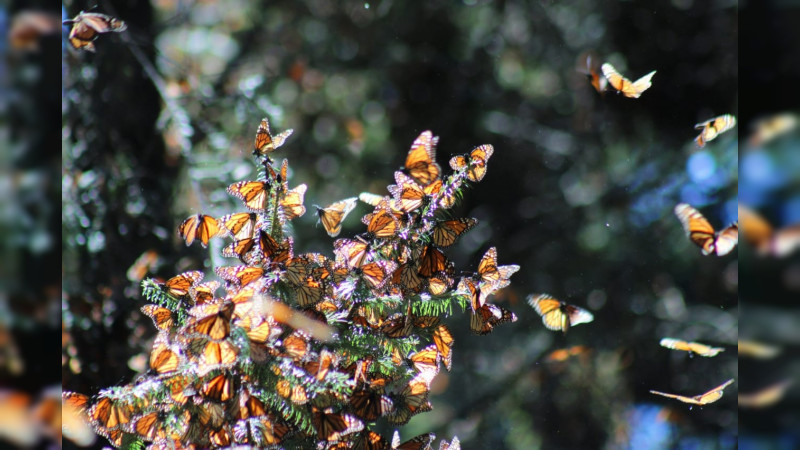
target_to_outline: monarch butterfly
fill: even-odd
[[[699,134],[695,139],[696,145],[701,148],[705,147],[706,142],[709,142],[724,132],[733,128],[736,124],[736,119],[733,115],[725,114],[694,125],[694,128],[703,130]]]
[[[568,359],[573,356],[577,356],[585,354],[590,351],[587,347],[580,345],[559,349],[553,351],[547,355],[546,360],[550,362],[562,362]]]
[[[243,286],[245,286],[254,281],[259,279],[264,274],[264,270],[262,267],[248,266],[224,266],[215,268],[216,274],[225,281]]]
[[[273,137],[270,131],[269,122],[267,118],[263,118],[257,130],[257,131],[254,143],[254,150],[253,154],[259,156],[266,156],[283,145],[286,139],[293,133],[293,129],[288,129]]]
[[[149,304],[141,308],[142,312],[153,320],[155,326],[161,330],[169,330],[174,323],[172,313],[172,311],[166,308],[153,304]]]
[[[270,190],[270,183],[262,181],[242,181],[230,185],[226,191],[231,195],[238,198],[243,201],[246,208],[251,211],[256,212],[261,212],[265,211],[266,205]]]
[[[685,232],[691,241],[701,248],[703,255],[715,253],[719,256],[727,255],[738,243],[738,223],[734,223],[717,233],[712,226],[701,213],[689,205],[684,203],[679,203],[674,209],[674,213],[680,221]]]
[[[324,348],[319,354],[317,359],[308,362],[303,367],[308,373],[314,375],[317,380],[323,381],[331,367],[337,362],[336,356],[331,352]]]
[[[472,312],[471,317],[470,328],[472,332],[480,335],[484,335],[490,333],[496,325],[507,322],[514,322],[518,319],[512,312],[493,304],[487,303]]]
[[[770,254],[776,257],[784,257],[794,252],[800,245],[800,224],[791,225],[776,231],[763,217],[753,210],[743,205],[739,204],[738,209],[738,213],[746,241],[755,248],[759,254],[764,255]]]
[[[445,271],[435,273],[432,277],[428,279],[427,288],[429,293],[434,296],[439,296],[444,294],[453,285],[454,279]],[[447,266],[450,268],[453,266]]]
[[[395,430],[390,448],[393,450],[421,450],[432,449],[431,444],[435,438],[435,433],[428,433],[417,436],[405,442],[401,443],[399,433]],[[457,438],[453,439],[457,441]]]
[[[606,78],[600,75],[599,71],[600,69],[598,62],[595,56],[592,52],[584,53],[579,56],[578,63],[578,70],[586,75],[589,79],[591,84],[598,93],[603,95],[607,87],[608,82]]]
[[[526,300],[529,305],[542,317],[542,321],[547,328],[551,330],[562,330],[565,334],[571,326],[591,322],[594,317],[590,312],[582,308],[562,302],[546,294],[540,294],[538,295],[529,295]]]
[[[733,378],[703,394],[691,397],[689,397],[673,394],[665,393],[653,390],[650,390],[650,393],[676,399],[682,402],[697,405],[704,405],[718,401],[723,395],[724,388],[733,383]]]
[[[214,368],[230,365],[234,363],[238,356],[238,348],[227,340],[217,342],[202,338],[198,338],[189,341],[189,352],[199,358],[200,366],[198,372],[199,375],[204,375]]]
[[[220,286],[219,282],[214,280],[199,284],[191,288],[190,287],[189,295],[196,305],[214,302],[215,297],[215,293]]]
[[[289,400],[296,405],[302,405],[308,403],[309,399],[305,389],[302,385],[296,385],[292,386],[290,382],[284,379],[277,381],[276,390],[280,396]]]
[[[31,51],[39,51],[39,41],[43,36],[58,33],[61,25],[60,16],[50,13],[38,11],[27,10],[23,10],[14,15],[8,34],[8,42],[12,48]]]
[[[407,176],[402,172],[396,171],[395,176],[396,184],[388,186],[388,190],[393,196],[395,203],[395,209],[405,212],[411,212],[417,209],[422,205],[426,195],[421,186],[416,183],[413,179]]]
[[[345,265],[350,268],[357,268],[362,266],[370,248],[370,243],[360,237],[356,237],[356,239],[339,239],[334,242],[334,251],[337,263]]]
[[[420,276],[418,267],[410,263],[406,263],[399,266],[394,272],[392,276],[392,285],[399,287],[404,293],[417,293],[421,291],[423,287],[423,281]]]
[[[448,261],[445,255],[437,248],[433,245],[429,244],[423,248],[419,261],[420,261],[420,265],[418,271],[420,275],[425,278],[430,278],[436,273],[444,271],[448,268]]]
[[[687,351],[691,354],[697,354],[704,357],[712,357],[725,350],[722,348],[718,348],[695,342],[688,342],[672,338],[663,338],[660,342],[660,346],[675,350]]]
[[[340,440],[342,436],[363,430],[364,426],[363,422],[354,416],[342,413],[333,413],[333,408],[320,409],[312,406],[312,423],[317,431],[317,438],[320,440],[326,440],[330,442],[336,442]]]
[[[193,388],[190,388],[190,381],[191,381],[187,375],[179,375],[168,378],[164,383],[170,389],[170,398],[176,403],[180,405],[185,404],[189,396],[194,394]]]
[[[282,344],[284,348],[284,355],[290,357],[296,361],[301,359],[306,356],[309,350],[309,338],[306,334],[299,331],[295,331],[284,339],[283,340]]]
[[[234,309],[234,303],[230,302],[220,304],[206,304],[195,306],[189,310],[189,314],[197,319],[188,326],[186,331],[190,333],[198,333],[203,335],[214,341],[218,341],[224,339],[230,335],[230,322]]]
[[[88,446],[95,442],[95,433],[88,424],[87,409],[90,400],[88,396],[73,392],[64,391],[61,395],[62,397],[62,430],[63,436],[79,445]]]
[[[158,342],[158,339],[151,354],[149,362],[150,368],[159,374],[164,374],[177,370],[180,360],[178,353],[163,342]]]
[[[285,220],[291,220],[302,215],[307,211],[303,204],[305,195],[307,188],[306,184],[301,184],[293,189],[286,192],[280,202]]]
[[[179,234],[185,240],[187,247],[197,238],[203,247],[207,247],[210,238],[217,236],[220,230],[220,225],[217,219],[211,216],[200,214],[196,214],[183,221],[179,227]]]
[[[219,218],[219,222],[223,225],[223,230],[227,231],[235,240],[240,240],[253,237],[255,228],[256,228],[257,216],[255,213],[245,213],[247,212],[227,215]]]
[[[324,281],[312,275],[307,277],[305,281],[302,284],[298,285],[298,289],[295,292],[298,304],[303,308],[311,306],[321,301],[325,293],[326,287]]]
[[[103,14],[95,13],[88,13],[81,11],[77,16],[72,19],[63,21],[63,25],[72,25],[69,36],[69,43],[76,49],[83,49],[92,52],[96,51],[93,42],[100,34],[111,32],[122,32],[126,30],[127,26],[125,22],[120,20]]]
[[[350,398],[350,408],[355,416],[368,422],[372,422],[390,413],[394,408],[394,404],[388,396],[384,395],[379,392],[371,390],[361,390],[352,394]]]
[[[133,429],[144,441],[153,441],[159,439],[163,439],[167,437],[166,426],[166,414],[162,411],[152,411],[152,412],[139,416],[133,419]]]
[[[400,228],[400,222],[395,213],[391,210],[386,202],[383,202],[376,207],[374,212],[363,217],[362,222],[367,225],[367,233],[373,237],[382,238],[392,237],[397,234]]]
[[[374,431],[370,430],[364,430],[353,440],[352,447],[349,443],[341,442],[330,448],[330,450],[345,450],[351,448],[355,450],[385,450],[389,448],[389,444],[381,435]]]
[[[395,425],[402,425],[408,422],[412,416],[432,409],[428,399],[430,382],[425,375],[419,374],[410,380],[400,393],[394,394],[392,397],[395,404],[395,410],[387,415],[388,423]]]
[[[404,171],[424,188],[440,178],[441,168],[435,161],[435,148],[438,142],[439,137],[434,137],[430,131],[424,131],[414,141],[406,158]]]
[[[176,298],[180,298],[186,296],[191,288],[193,286],[203,279],[204,275],[203,272],[197,271],[190,271],[178,275],[167,280],[165,284],[168,293]]]
[[[656,72],[655,70],[643,76],[634,82],[624,77],[609,63],[604,63],[601,67],[603,74],[613,89],[627,97],[632,98],[639,98],[644,91],[651,87],[651,79]]]
[[[374,194],[367,192],[363,192],[359,194],[358,199],[363,202],[374,207],[376,206],[386,199],[387,197]]]
[[[234,413],[234,419],[247,419],[251,417],[266,416],[267,412],[263,402],[256,397],[252,395],[246,387],[244,387],[239,391],[236,403],[238,406]]]
[[[753,124],[751,133],[748,139],[748,145],[752,147],[758,147],[763,146],[773,140],[794,130],[800,122],[795,114],[789,113],[780,113],[758,120]]]
[[[417,352],[411,355],[409,358],[414,368],[418,371],[420,375],[423,375],[421,379],[425,379],[430,383],[437,374],[439,373],[439,367],[440,355],[436,346],[432,344]]]
[[[454,339],[449,329],[444,324],[440,324],[433,333],[433,337],[434,343],[443,362],[447,371],[450,371],[452,364],[452,347],[454,343]]]
[[[738,403],[739,407],[748,408],[765,408],[773,405],[781,400],[784,396],[787,390],[792,383],[792,379],[786,379],[763,388],[755,392],[746,394],[738,393]]]
[[[214,430],[210,430],[208,434],[209,442],[216,447],[226,447],[230,445],[232,441],[232,434],[230,428],[227,424],[222,427],[218,429]]]
[[[386,260],[382,260],[380,261],[374,261],[364,265],[360,269],[361,274],[368,284],[373,289],[378,289],[384,285],[389,278],[388,275],[394,272],[397,267],[397,262]]]
[[[356,207],[357,200],[354,196],[334,203],[324,208],[321,208],[315,205],[320,222],[327,233],[332,237],[338,236],[341,231],[341,225],[346,216]]]
[[[238,257],[243,262],[251,261],[253,258],[253,252],[256,248],[257,238],[244,238],[246,239],[237,240],[222,249],[222,257],[231,258]]]
[[[271,264],[284,264],[292,258],[293,254],[293,240],[289,238],[279,244],[271,235],[261,229],[259,232],[259,247],[263,256],[269,260]]]
[[[460,443],[460,442],[457,436],[454,436],[452,440],[449,443],[443,439],[440,443],[439,450],[461,450]]]
[[[127,425],[130,421],[133,411],[133,407],[129,404],[123,401],[117,401],[107,397],[101,397],[89,410],[89,417],[92,422],[103,431],[110,431]]]
[[[759,342],[747,340],[738,340],[737,345],[739,355],[761,359],[772,359],[780,353],[780,348],[764,344]]]
[[[502,285],[498,289],[506,286],[510,277],[521,268],[517,265],[511,265],[497,266],[497,252],[496,247],[491,247],[486,252],[479,263],[477,273],[481,280],[486,283],[498,283]]]
[[[156,251],[152,250],[147,250],[140,255],[135,262],[131,265],[126,274],[128,280],[135,282],[139,282],[146,276],[148,272],[154,272],[159,264],[160,257]]]
[[[435,245],[442,248],[448,247],[455,243],[459,236],[473,228],[478,223],[477,219],[471,218],[460,218],[452,220],[439,221],[434,225],[432,238]]]
[[[486,144],[478,147],[472,150],[469,155],[459,155],[450,159],[449,164],[452,169],[458,171],[466,170],[467,179],[473,182],[478,182],[483,179],[487,170],[486,165],[489,159],[493,154],[493,146]]]
[[[200,391],[206,397],[218,401],[224,402],[232,398],[234,394],[234,379],[223,372],[222,374],[217,375],[204,383]]]

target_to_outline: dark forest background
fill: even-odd
[[[198,212],[219,216],[236,210],[224,187],[255,174],[250,152],[256,125],[267,115],[276,131],[292,127],[295,133],[275,157],[291,159],[291,184],[308,183],[306,206],[325,204],[366,191],[383,194],[414,138],[427,128],[440,137],[438,163],[486,142],[496,147],[485,179],[465,195],[455,215],[478,218],[481,224],[447,253],[460,266],[474,267],[487,247],[497,246],[501,264],[519,264],[521,269],[495,301],[514,311],[520,319],[486,337],[471,336],[467,316],[458,312],[447,321],[456,338],[453,372],[438,374],[432,412],[419,415],[401,430],[406,437],[431,430],[446,440],[457,434],[465,448],[642,448],[643,443],[664,447],[735,448],[737,437],[754,445],[783,439],[800,444],[797,386],[773,409],[738,412],[734,390],[750,391],[795,374],[798,338],[796,261],[761,261],[745,249],[723,258],[704,257],[686,238],[671,209],[682,200],[699,208],[716,227],[735,221],[739,178],[747,150],[737,151],[752,122],[767,113],[797,109],[798,30],[789,25],[800,12],[791,2],[662,1],[340,2],[313,0],[293,2],[101,1],[95,10],[126,20],[128,32],[98,39],[96,54],[74,52],[63,39],[45,38],[40,53],[10,56],[4,62],[3,130],[13,195],[3,200],[17,213],[2,218],[6,240],[2,305],[11,319],[4,322],[25,363],[25,373],[0,373],[1,385],[33,392],[57,382],[48,343],[62,318],[62,387],[87,394],[132,379],[134,363],[155,333],[148,318],[141,315],[139,283],[128,275],[129,268],[147,250],[159,256],[147,275],[165,279],[190,268],[210,270],[221,261],[197,246],[185,247],[175,232],[183,218]],[[657,69],[652,87],[637,100],[595,92],[580,69],[589,50],[633,79]],[[541,291],[592,310],[596,320],[562,335],[547,331],[523,298]],[[758,205],[777,224],[790,222],[798,185],[787,182],[766,192]],[[740,126],[699,151],[693,144],[694,124],[725,112],[736,115]],[[331,253],[331,241],[309,212],[295,223],[295,250]],[[737,381],[717,404],[692,408],[649,394],[649,389],[696,395],[733,377]],[[785,347],[779,359],[768,362],[737,361],[734,344],[740,335]],[[657,345],[664,335],[725,347],[716,358],[690,358]],[[548,352],[576,344],[591,348],[586,356],[558,364],[545,362]],[[61,186],[61,267],[57,263],[55,199]],[[343,237],[363,231],[356,217],[369,211],[362,204],[344,225]],[[69,2],[60,13],[70,17],[96,4]],[[6,21],[30,2],[12,2],[2,9]],[[63,145],[60,158],[54,151],[57,136]]]

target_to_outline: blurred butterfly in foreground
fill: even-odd
[[[601,67],[603,74],[613,89],[627,97],[632,98],[639,98],[644,91],[651,87],[651,78],[657,71],[653,71],[633,82],[623,76],[609,63],[604,63]]]
[[[63,21],[62,25],[73,25],[69,35],[69,43],[76,49],[83,49],[94,53],[95,49],[93,42],[100,34],[111,32],[121,32],[127,29],[126,23],[117,19],[103,14],[95,13],[86,13],[81,11],[75,18]]]
[[[538,295],[528,295],[527,300],[528,304],[533,307],[538,314],[542,316],[542,320],[545,326],[551,330],[561,330],[565,333],[572,326],[593,321],[594,317],[590,312],[584,309],[558,300],[546,294],[540,294]]]
[[[589,78],[591,84],[595,89],[599,93],[602,95],[607,88],[608,81],[605,77],[600,75],[600,66],[599,68],[596,55],[592,52],[585,52],[579,56],[578,63],[578,70]]]
[[[691,397],[689,397],[673,394],[665,393],[653,390],[650,390],[650,393],[676,399],[682,402],[694,405],[704,405],[718,401],[723,395],[724,388],[733,383],[734,379],[730,379],[721,385],[703,394]]]
[[[179,234],[185,241],[187,246],[191,245],[194,240],[198,239],[201,243],[203,247],[207,247],[210,238],[217,236],[221,228],[219,222],[216,218],[206,215],[200,214],[196,214],[183,221],[179,227]]]
[[[738,243],[738,223],[736,222],[718,232],[716,232],[706,218],[698,211],[689,205],[684,203],[679,203],[674,209],[674,213],[680,221],[687,235],[691,241],[701,248],[704,255],[708,255],[714,253],[719,256],[727,255]]]
[[[287,138],[293,133],[293,129],[289,129],[282,132],[277,135],[273,136],[270,131],[269,122],[267,118],[263,118],[258,128],[254,144],[254,155],[265,156],[282,146]]]
[[[736,124],[736,119],[733,115],[725,114],[694,125],[694,128],[702,130],[700,134],[694,139],[698,147],[703,148],[706,142],[709,142],[724,132],[733,128]]]
[[[755,211],[739,203],[738,208],[738,214],[742,227],[745,239],[760,255],[771,255],[777,257],[786,257],[800,247],[800,224],[791,225],[778,230],[775,230],[771,224]]]
[[[327,233],[332,237],[336,237],[341,231],[341,225],[346,216],[353,210],[357,203],[357,197],[352,197],[334,203],[324,208],[321,208],[315,205],[319,219]]]
[[[660,342],[660,346],[675,350],[686,351],[692,354],[697,354],[704,357],[712,357],[723,351],[723,348],[712,347],[707,345],[695,342],[689,342],[672,338],[663,338]]]

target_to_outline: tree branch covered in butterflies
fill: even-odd
[[[258,128],[253,149],[259,173],[256,180],[233,183],[227,191],[242,202],[246,210],[217,218],[202,214],[189,217],[178,228],[188,246],[198,241],[205,248],[212,238],[232,239],[222,252],[233,264],[215,269],[220,280],[205,281],[201,271],[184,272],[162,283],[149,278],[142,283],[144,296],[150,303],[141,307],[159,329],[149,359],[149,369],[127,385],[107,388],[92,397],[72,392],[63,393],[67,404],[117,447],[223,447],[236,444],[312,448],[404,448],[396,432],[391,440],[371,430],[379,421],[400,427],[416,414],[430,410],[429,389],[441,366],[451,369],[454,339],[442,319],[458,311],[466,311],[473,333],[489,334],[496,325],[517,320],[514,314],[486,300],[496,291],[506,286],[519,265],[498,266],[496,248],[489,248],[474,271],[457,279],[456,270],[444,251],[478,223],[475,219],[446,217],[467,184],[482,180],[494,148],[485,144],[449,160],[453,172],[446,176],[434,159],[438,138],[425,130],[412,144],[403,169],[394,173],[395,184],[388,186],[389,196],[362,193],[358,198],[375,209],[362,218],[366,232],[333,242],[333,257],[316,253],[294,254],[294,242],[288,231],[290,221],[305,214],[305,184],[289,187],[287,159],[277,166],[270,157],[291,136],[291,129],[273,136],[266,118]],[[353,197],[316,210],[327,234],[335,238],[359,199]],[[408,440],[408,448],[429,448],[435,436],[431,433]],[[459,447],[456,439],[448,447]]]

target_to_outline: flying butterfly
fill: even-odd
[[[305,195],[307,188],[306,184],[301,184],[291,190],[287,191],[280,201],[285,220],[291,220],[302,215],[307,211],[303,204]]]
[[[266,156],[283,145],[286,139],[293,133],[293,129],[288,129],[274,136],[271,134],[268,118],[263,118],[257,130],[257,131],[254,143],[254,150],[253,154],[259,156]]]
[[[570,327],[576,325],[593,321],[594,317],[590,312],[584,309],[558,300],[546,294],[540,294],[538,295],[529,295],[526,300],[529,305],[540,315],[545,326],[551,330],[562,330],[565,334]]]
[[[179,229],[179,234],[185,241],[187,246],[191,245],[194,240],[198,239],[203,247],[207,247],[210,238],[217,236],[220,231],[220,224],[218,220],[211,216],[200,214],[196,214],[189,217],[180,224]]]
[[[449,164],[453,170],[459,171],[466,169],[467,179],[473,182],[478,182],[482,180],[486,173],[488,160],[493,155],[494,149],[492,145],[484,144],[472,150],[469,155],[462,155],[456,156],[450,159]]]
[[[739,203],[738,210],[738,216],[741,224],[745,239],[760,255],[771,255],[777,257],[785,257],[792,253],[798,248],[800,248],[800,224],[791,225],[778,230],[775,230],[771,224],[755,211]]]
[[[387,197],[367,192],[363,192],[359,194],[358,199],[363,202],[374,207],[381,203]]]
[[[435,245],[442,248],[448,247],[455,243],[459,236],[473,228],[477,223],[477,219],[471,218],[459,218],[459,219],[439,221],[434,225],[432,238]]]
[[[419,184],[424,187],[429,185],[441,177],[441,167],[435,162],[435,155],[436,147],[439,138],[432,135],[431,131],[424,131],[414,140],[406,158],[404,171]]]
[[[793,382],[791,379],[786,379],[763,388],[751,393],[738,393],[738,406],[742,408],[752,408],[757,409],[766,408],[773,405],[778,402],[784,397],[786,392]]]
[[[689,342],[672,338],[661,338],[660,346],[675,350],[686,351],[690,353],[705,357],[711,357],[715,356],[724,350],[724,348],[718,348],[695,342]]]
[[[484,335],[490,333],[496,325],[508,322],[515,322],[517,319],[516,315],[512,312],[496,305],[487,303],[471,313],[471,317],[470,328],[472,332],[480,335]]]
[[[781,350],[780,348],[759,342],[750,340],[744,340],[740,339],[737,343],[738,353],[740,357],[745,356],[760,359],[769,359],[773,358],[779,354]]]
[[[697,146],[703,148],[707,142],[709,142],[724,132],[733,128],[736,124],[736,119],[733,115],[725,114],[694,125],[694,128],[702,130],[695,140]]]
[[[509,265],[497,266],[497,252],[496,247],[491,247],[486,252],[479,263],[477,273],[481,281],[488,283],[500,283],[503,287],[507,285],[510,277],[521,268],[517,265]]]
[[[596,56],[591,52],[587,52],[580,55],[578,59],[578,70],[586,75],[589,79],[592,86],[596,91],[602,95],[605,91],[607,87],[608,81],[605,77],[600,75],[600,68]]]
[[[190,271],[178,275],[169,279],[165,282],[165,286],[169,294],[177,298],[180,298],[187,295],[192,287],[200,281],[201,281],[204,275],[203,272],[197,271]]]
[[[346,217],[355,207],[357,203],[357,198],[351,197],[334,203],[324,208],[315,205],[320,222],[329,236],[334,237],[338,236],[341,231],[342,223]]]
[[[733,378],[703,394],[691,397],[689,397],[673,394],[665,393],[653,390],[650,390],[650,393],[670,398],[676,399],[682,402],[694,405],[706,405],[718,401],[723,395],[724,388],[733,383]]]
[[[685,232],[691,241],[701,248],[703,254],[708,255],[714,253],[719,256],[727,255],[738,243],[738,223],[734,223],[716,233],[714,229],[705,217],[697,210],[689,205],[684,203],[679,203],[674,209],[675,214],[680,221],[683,227]]]
[[[800,122],[797,115],[790,113],[780,113],[760,119],[751,126],[751,133],[748,139],[748,145],[751,147],[758,147],[763,146],[776,139],[795,130]]]
[[[262,181],[242,181],[230,185],[226,191],[231,195],[238,198],[243,201],[246,208],[251,211],[256,212],[264,212],[265,210],[270,190],[270,183]]]
[[[655,70],[643,76],[634,82],[624,77],[609,63],[604,63],[601,67],[603,74],[612,88],[627,97],[632,98],[639,98],[644,91],[651,87],[651,79],[656,72]]]
[[[69,35],[69,43],[76,49],[81,49],[94,52],[95,48],[93,41],[101,34],[112,32],[122,32],[126,30],[127,26],[125,22],[115,18],[99,13],[88,13],[81,11],[77,16],[72,19],[63,21],[63,25],[72,25]]]

